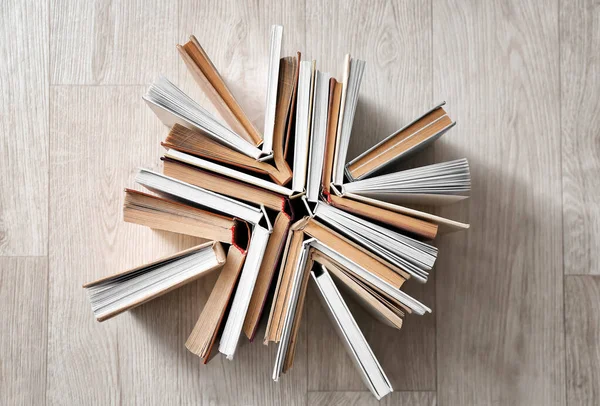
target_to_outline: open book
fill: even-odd
[[[446,132],[456,124],[449,117],[443,107],[446,103],[443,102],[409,124],[395,132],[351,161],[346,167],[346,173],[351,180],[359,180],[369,176],[395,161],[406,157],[426,147]]]
[[[254,340],[266,320],[263,342],[277,345],[272,377],[276,381],[293,368],[308,286],[312,282],[366,384],[378,400],[393,390],[344,300],[355,300],[376,319],[396,330],[410,326],[411,315],[423,316],[431,312],[428,306],[405,292],[406,283],[427,282],[439,255],[432,243],[440,233],[469,229],[469,225],[427,212],[421,205],[449,204],[467,198],[471,187],[469,164],[465,158],[401,171],[392,171],[392,164],[429,145],[455,125],[442,103],[347,163],[347,157],[363,79],[368,74],[365,61],[345,55],[340,77],[321,71],[317,62],[297,52],[284,56],[283,27],[274,24],[268,31],[265,79],[264,127],[259,129],[242,108],[243,100],[234,94],[208,54],[212,47],[204,47],[194,35],[177,47],[181,60],[212,106],[200,105],[162,75],[150,85],[143,99],[166,126],[162,164],[156,171],[140,169],[134,180],[147,191],[125,189],[123,220],[158,230],[204,238],[210,242],[86,285],[95,318],[104,320],[143,303],[211,271],[220,269],[220,274],[184,346],[206,364],[213,355],[233,359],[241,339]]]
[[[83,286],[88,293],[94,315],[98,321],[103,321],[145,303],[170,291],[194,280],[222,266],[225,261],[225,255],[221,244],[217,242],[209,242],[152,262],[87,284]]]
[[[325,266],[321,265],[320,269],[316,267],[310,274],[319,298],[331,320],[350,357],[353,361],[365,384],[378,400],[385,396],[393,391],[390,383],[344,300]]]
[[[361,246],[367,249],[379,257],[385,258],[399,268],[405,271],[417,280],[423,283],[427,281],[428,275],[434,265],[437,255],[437,249],[432,246],[348,213],[326,204],[318,203],[314,213],[317,218],[321,219],[329,225]]]
[[[457,160],[420,167],[370,178],[342,185],[342,194],[347,193],[369,197],[393,203],[412,203],[432,205],[449,204],[467,198],[469,195],[471,184],[469,166],[466,158]]]

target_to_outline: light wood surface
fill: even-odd
[[[0,49],[0,231],[0,255],[11,256],[47,256],[48,232],[48,28],[48,11],[45,3],[39,4],[35,1],[8,0],[2,4],[0,15],[0,38],[2,42]]]
[[[373,405],[396,406],[436,406],[436,398],[434,392],[420,392],[414,391],[412,392],[395,392],[386,397],[379,403],[370,393],[362,392],[309,392],[307,406],[369,406]]]
[[[600,8],[597,2],[585,0],[563,1],[560,10],[560,42],[561,104],[563,203],[564,261],[566,274],[589,274],[600,275],[600,261],[596,255],[600,240],[600,175],[600,156],[599,129],[592,118],[600,116],[600,101],[598,97],[600,90],[600,59],[597,52],[600,47]]]
[[[284,55],[300,50],[304,59],[316,59],[319,68],[340,77],[344,53],[367,61],[348,157],[352,158],[444,99],[457,126],[429,149],[397,167],[408,167],[467,156],[471,166],[473,189],[470,201],[440,209],[437,213],[471,224],[470,231],[439,237],[440,258],[428,284],[407,283],[408,291],[434,309],[432,315],[407,318],[400,332],[374,321],[354,303],[349,304],[396,391],[380,403],[390,405],[571,405],[600,403],[600,275],[596,246],[600,243],[598,94],[599,82],[600,9],[593,0],[479,2],[475,0],[377,1],[206,1],[146,2],[54,0],[47,2],[9,0],[0,11],[0,90],[0,398],[3,404],[61,404],[368,405],[377,403],[361,381],[311,288],[299,336],[294,368],[276,384],[270,379],[276,348],[243,340],[233,362],[217,357],[205,366],[183,346],[217,278],[214,274],[104,323],[95,322],[82,284],[199,243],[199,239],[148,230],[122,221],[123,188],[132,186],[136,167],[159,168],[160,145],[167,131],[140,99],[149,83],[162,73],[200,102],[206,101],[174,48],[195,34],[258,129],[263,128],[269,25],[284,24]]]
[[[48,266],[46,257],[5,257],[0,259],[0,330],[0,352],[2,356],[0,364],[0,395],[3,404],[43,404],[46,396],[45,388],[46,380],[46,338],[47,286]]]
[[[469,203],[442,210],[443,215],[465,214],[472,224],[469,232],[441,238],[439,244],[440,254],[436,271],[438,401],[445,404],[532,404],[559,405],[565,402],[563,303],[561,176],[557,2],[533,1],[486,2],[436,1],[433,8],[434,24],[434,99],[447,98],[450,115],[459,125],[435,145],[436,160],[442,161],[464,156],[469,158],[472,177],[472,193]]]
[[[588,276],[566,276],[565,281],[565,299],[566,359],[567,387],[567,400],[569,405],[596,404],[600,396],[600,351],[598,347],[600,340],[600,278]]]

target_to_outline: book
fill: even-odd
[[[290,57],[280,58],[279,77],[273,139],[273,160],[276,168],[279,174],[287,180],[279,184],[286,185],[292,178],[292,171],[286,159],[287,148],[290,140],[295,101],[295,92],[297,88],[298,74],[299,76],[300,53],[298,52],[296,57]]]
[[[275,363],[273,371],[273,380],[278,381],[280,374],[289,370],[293,363],[293,356],[295,341],[301,319],[304,300],[309,273],[312,264],[309,260],[309,252],[310,244],[315,239],[311,239],[303,241],[295,261],[287,269],[292,273],[288,277],[289,281],[288,294],[285,299],[285,309],[282,315],[281,325],[280,340],[277,350]]]
[[[87,284],[82,287],[87,291],[95,318],[99,321],[104,321],[119,314],[148,302],[221,267],[225,261],[225,254],[220,242],[208,242],[146,264]]]
[[[241,181],[281,195],[290,196],[293,194],[292,190],[288,188],[258,177],[243,172],[236,169],[232,168],[175,150],[168,149],[164,155],[167,158],[174,160],[208,171]]]
[[[386,298],[370,287],[349,270],[317,250],[312,250],[310,254],[313,262],[325,266],[330,272],[341,288],[376,319],[393,328],[400,329],[403,324],[403,317],[406,315],[402,308]]]
[[[269,59],[267,83],[266,103],[265,114],[264,134],[262,148],[263,154],[267,155],[272,154],[274,128],[275,124],[276,107],[278,87],[279,71],[279,65],[281,53],[283,30],[282,25],[273,25],[271,29],[269,53]]]
[[[364,203],[370,206],[385,209],[391,212],[398,213],[415,218],[424,220],[438,226],[438,235],[459,231],[469,230],[470,224],[460,222],[412,208],[394,204],[387,202],[347,192],[344,193],[344,197]],[[430,239],[434,237],[429,237]]]
[[[262,144],[262,136],[245,113],[206,53],[195,36],[191,35],[188,42],[183,45],[177,45],[177,49],[188,70],[196,82],[216,108],[225,121],[236,133],[249,142],[256,146]]]
[[[408,313],[420,315],[427,313],[431,313],[431,309],[424,304],[413,298],[374,272],[369,268],[355,262],[348,256],[344,253],[337,250],[328,245],[327,242],[322,242],[317,239],[310,243],[312,247],[319,251],[333,262],[348,270],[356,279],[372,289],[380,295],[391,301],[396,305],[401,307]]]
[[[340,79],[317,69],[316,61],[301,61],[301,53],[282,57],[283,26],[273,25],[269,30],[264,125],[261,134],[244,110],[196,37],[176,47],[183,63],[212,106],[201,106],[162,75],[150,85],[143,99],[169,129],[163,142],[162,173],[140,168],[134,180],[149,192],[125,189],[123,220],[159,230],[205,238],[211,242],[86,285],[95,318],[104,320],[147,301],[213,270],[222,269],[184,346],[205,363],[220,354],[232,361],[241,339],[255,340],[263,320],[267,322],[263,343],[277,346],[271,377],[276,381],[293,367],[308,288],[312,283],[367,386],[378,400],[393,390],[345,302],[353,299],[373,317],[396,331],[410,325],[407,318],[432,312],[428,306],[405,292],[405,283],[427,282],[437,260],[438,250],[428,241],[442,233],[468,229],[470,225],[415,209],[411,204],[447,204],[467,198],[470,192],[470,171],[466,159],[452,161],[389,173],[389,165],[427,146],[455,125],[441,104],[346,164],[346,158],[366,63],[346,54]]]
[[[338,82],[335,78],[331,78],[330,82],[328,114],[327,130],[325,146],[322,180],[322,190],[325,195],[330,194],[330,185],[332,177],[333,165],[336,143],[336,139],[342,92],[342,83]]]
[[[345,347],[360,374],[363,381],[377,399],[379,400],[393,391],[392,387],[382,368],[361,331],[347,305],[332,279],[326,267],[315,268],[311,273],[311,279],[315,287],[321,302]]]
[[[263,261],[260,267],[254,289],[248,306],[248,310],[244,322],[243,329],[244,333],[248,339],[253,340],[256,334],[259,324],[261,316],[263,313],[272,281],[282,256],[291,222],[293,214],[288,214],[285,209],[278,213],[273,225],[273,230],[266,248]]]
[[[330,74],[317,71],[316,74],[311,129],[309,162],[307,174],[306,196],[309,202],[315,202],[319,199],[325,153],[327,130],[327,117],[329,102]]]
[[[338,119],[337,123],[333,157],[332,166],[332,172],[331,183],[337,184],[343,180],[343,176],[338,178],[338,174],[339,170],[336,168],[340,165],[338,156],[339,154],[343,123],[344,119],[346,101],[348,92],[351,58],[350,54],[346,54],[344,59],[343,68],[343,72],[341,84],[341,88]]]
[[[434,265],[437,257],[437,249],[432,246],[353,215],[324,203],[317,203],[314,213],[316,217],[338,231],[342,234],[379,257],[384,258],[391,263],[409,274],[418,281],[423,283],[427,282],[428,276]]]
[[[373,274],[398,290],[406,280],[410,278],[410,274],[390,263],[386,258],[378,257],[347,238],[327,227],[314,218],[306,217],[292,225],[292,230],[301,230],[307,235],[314,238],[319,242],[326,245],[342,255],[352,262]]]
[[[303,246],[304,234],[302,230],[289,230],[283,256],[280,267],[279,274],[273,299],[263,342],[266,346],[270,342],[274,342],[278,343],[281,339],[288,296],[289,298],[293,270]]]
[[[365,67],[365,61],[351,58],[348,54],[346,58],[346,63],[344,77],[344,83],[337,132],[335,153],[333,165],[333,183],[338,185],[343,183],[344,177],[344,170],[354,117],[359,94],[360,86]]]
[[[253,224],[257,224],[263,217],[264,211],[260,209],[216,193],[146,169],[140,169],[135,179],[137,183],[158,194],[174,199],[181,199],[186,202],[207,208],[239,218]]]
[[[231,217],[189,206],[178,202],[131,189],[125,189],[125,196],[123,208],[123,218],[125,222],[133,223],[149,227],[154,229],[189,235],[230,244],[236,244],[239,239],[248,239],[249,228],[245,222]]]
[[[347,164],[346,173],[350,180],[361,180],[382,169],[393,162],[406,157],[426,147],[436,140],[456,124],[450,118],[444,109],[445,101],[412,122],[398,130],[357,157]]]
[[[203,359],[204,365],[209,361],[214,344],[221,326],[224,320],[226,310],[231,301],[232,296],[247,254],[246,250],[232,245],[229,248],[225,265],[223,267],[207,301],[192,331],[185,344],[186,348],[191,352]]]
[[[382,207],[372,206],[362,202],[331,193],[326,198],[328,203],[335,207],[366,218],[406,231],[410,233],[430,240],[436,238],[438,227],[435,223],[410,216],[399,212],[395,212]]]
[[[347,192],[393,203],[407,203],[431,205],[440,205],[453,203],[464,199],[469,196],[471,184],[469,166],[466,158],[429,165],[370,178],[342,185],[342,194]]]
[[[232,360],[234,356],[242,330],[249,304],[263,258],[268,242],[270,234],[269,230],[257,224],[254,227],[249,245],[247,254],[241,274],[238,286],[235,293],[219,345],[219,352],[226,356],[227,359]]]
[[[223,144],[255,159],[261,157],[262,151],[257,147],[237,134],[217,120],[216,118],[163,76],[160,76],[149,88],[143,98],[156,115],[169,129],[175,124],[179,124],[185,127],[199,131]]]
[[[220,143],[198,131],[189,129],[178,124],[174,124],[169,132],[165,140],[161,145],[167,149],[175,150],[238,168],[251,173],[268,175],[273,181],[280,185],[284,185],[288,183],[291,178],[291,172],[285,173],[267,162],[257,160],[230,148]]]
[[[293,167],[292,184],[292,188],[294,192],[302,193],[305,189],[310,132],[312,96],[315,72],[315,63],[308,61],[301,61],[300,64],[298,84],[298,91],[296,107],[295,138]]]
[[[182,181],[229,197],[238,199],[258,206],[263,205],[268,208],[279,211],[286,205],[287,199],[283,196],[273,192],[240,181],[236,179],[231,178],[208,171],[171,159],[163,158],[163,171],[165,175]]]

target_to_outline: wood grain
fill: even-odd
[[[104,323],[94,321],[82,284],[192,246],[200,241],[165,232],[155,232],[147,228],[122,221],[123,188],[132,186],[137,167],[142,166],[157,169],[161,136],[167,131],[139,99],[144,89],[140,87],[55,87],[51,93],[50,191],[51,223],[49,257],[50,280],[49,293],[48,384],[47,393],[48,403],[170,403],[179,397],[178,381],[178,348],[183,346],[184,338],[178,334],[180,292],[176,291]]]
[[[0,256],[43,256],[47,254],[48,232],[48,56],[47,48],[48,38],[48,10],[46,4],[33,1],[3,0],[0,16],[0,37],[2,44],[0,51],[0,140]]]
[[[428,2],[328,2],[315,0],[307,3],[307,51],[303,56],[316,59],[318,68],[330,72],[341,80],[342,59],[346,53],[367,62],[361,87],[348,155],[348,160],[375,144],[431,107],[431,10]],[[435,390],[435,316],[408,317],[403,329],[399,332],[373,320],[360,309],[359,324],[380,361],[394,388],[398,390]],[[307,323],[320,326],[317,334],[311,334],[308,339],[309,379],[309,390],[365,390],[364,385],[317,300],[309,300]],[[435,300],[434,281],[430,280],[426,287],[414,282],[406,283],[416,297],[430,307]],[[314,299],[314,291],[309,296]]]
[[[50,23],[50,70],[51,84],[127,84],[131,85],[146,84],[154,80],[161,74],[172,80],[176,80],[178,56],[175,47],[177,27],[177,2],[164,2],[159,0],[139,1],[119,1],[97,0],[80,2],[76,0],[51,0],[50,5],[51,14]]]
[[[370,392],[309,392],[307,406],[369,406],[373,405],[398,406],[436,406],[436,400],[435,392],[394,392],[383,398],[379,403]]]
[[[600,277],[594,276],[566,276],[565,281],[565,315],[566,343],[567,401],[569,405],[597,404],[600,396]]]
[[[0,351],[2,358],[0,365],[0,391],[3,404],[43,404],[45,399],[46,364],[47,298],[47,258],[20,257],[18,258],[0,258],[0,328]]]
[[[433,3],[434,100],[446,99],[451,116],[458,122],[458,126],[436,143],[436,161],[468,156],[472,178],[471,201],[442,210],[441,214],[453,218],[465,213],[471,224],[469,232],[441,238],[436,269],[438,400],[441,404],[533,404],[556,405],[565,403],[561,205],[561,191],[558,65],[558,3],[551,1],[518,1],[492,2],[441,0]]]
[[[600,244],[600,176],[600,135],[596,119],[600,114],[600,61],[598,57],[598,49],[600,45],[600,8],[596,1],[586,0],[560,1],[560,57],[562,152],[564,252],[566,274],[600,274],[600,262],[597,255],[597,248]]]

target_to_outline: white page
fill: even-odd
[[[146,169],[140,169],[136,177],[135,181],[147,188],[160,194],[166,194],[170,196],[189,201],[195,204],[209,208],[249,222],[256,225],[263,217],[263,211],[259,208],[254,207],[236,200],[184,182]]]
[[[306,196],[309,201],[314,202],[318,201],[320,189],[322,173],[324,164],[325,147],[327,132],[327,119],[329,96],[329,80],[331,76],[329,73],[325,73],[318,71],[315,83],[315,92],[310,146],[310,156],[308,168],[308,176],[306,192]]]
[[[174,123],[178,123],[188,128],[199,130],[219,142],[231,147],[244,154],[256,159],[261,156],[262,151],[224,125],[166,78],[161,75],[149,88],[143,98],[166,126],[171,127]]]
[[[348,84],[350,72],[350,63],[351,59],[350,54],[347,54],[344,59],[344,65],[342,83],[342,87],[338,120],[336,131],[335,145],[331,178],[331,183],[335,185],[336,177],[336,167],[338,167],[338,158],[340,147],[340,143],[344,119],[344,113],[346,102],[347,95],[348,91]]]
[[[315,271],[311,272],[311,278],[315,285],[320,299],[349,354],[356,366],[363,380],[375,397],[379,400],[384,396],[392,392],[393,390],[390,383],[352,315],[339,291],[328,272],[326,267],[321,265],[322,272],[318,275]]]
[[[276,106],[279,74],[279,67],[281,52],[283,30],[283,26],[279,25],[272,25],[270,33],[269,64],[268,70],[267,87],[264,132],[262,148],[263,154],[268,155],[272,154],[273,137],[274,131]]]
[[[313,239],[304,241],[296,263],[294,269],[294,278],[292,282],[291,292],[288,301],[287,312],[285,316],[281,340],[277,349],[276,358],[272,377],[274,381],[278,381],[280,375],[282,371],[286,355],[289,348],[293,323],[298,305],[298,301],[302,283],[303,275],[303,271],[306,265],[308,254],[308,250]]]
[[[344,170],[348,147],[350,139],[356,107],[358,101],[360,86],[365,67],[365,62],[357,59],[351,59],[350,64],[350,72],[348,80],[348,88],[346,92],[346,97],[344,106],[343,121],[340,135],[339,133],[336,138],[336,153],[334,161],[334,184],[341,185],[344,180]]]
[[[398,289],[371,272],[363,268],[359,265],[345,257],[341,254],[333,250],[321,241],[314,240],[311,245],[316,249],[320,251],[360,277],[368,283],[395,300],[409,308],[417,315],[424,315],[426,312],[431,314],[431,309],[402,291]]]
[[[421,282],[426,282],[429,272],[433,268],[437,255],[437,248],[398,233],[323,203],[318,203],[315,212],[316,216],[344,235],[375,254],[407,272]]]
[[[231,309],[224,328],[219,347],[219,352],[223,353],[229,360],[233,359],[241,333],[251,297],[269,238],[271,232],[259,225],[255,225],[252,234],[247,254],[231,307]]]
[[[300,193],[304,191],[306,179],[306,171],[308,155],[310,103],[311,91],[312,62],[308,61],[301,61],[300,64],[297,99],[296,104],[296,115],[294,156],[292,182],[292,191]]]

